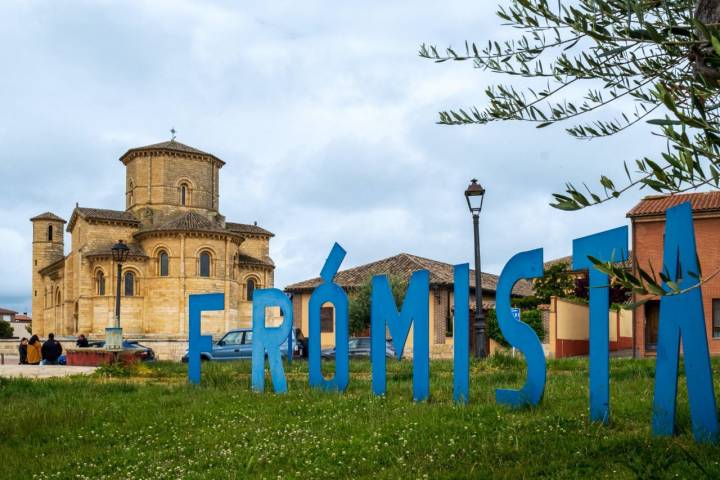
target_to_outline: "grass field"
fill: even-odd
[[[471,405],[457,406],[452,403],[452,362],[431,363],[431,401],[419,404],[412,403],[412,365],[408,362],[389,362],[387,398],[375,398],[370,391],[370,363],[351,361],[351,384],[346,395],[313,391],[307,385],[307,365],[299,361],[286,368],[290,391],[288,395],[252,394],[249,385],[250,363],[203,364],[203,386],[186,385],[184,365],[165,363],[131,369],[106,369],[91,377],[48,380],[0,380],[0,478],[58,478],[411,478],[720,478],[720,447],[695,444],[692,439],[684,378],[680,378],[679,431],[675,438],[653,439],[650,432],[654,361],[613,360],[611,366],[612,422],[609,427],[588,423],[587,361],[583,360],[550,361],[544,402],[535,410],[511,411],[494,403],[494,388],[519,386],[525,380],[521,361],[498,356],[471,367]],[[718,379],[720,361],[713,361],[714,378]]]

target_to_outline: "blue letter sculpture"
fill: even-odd
[[[673,434],[675,422],[679,345],[683,342],[684,361],[693,433],[697,442],[716,442],[718,437],[718,424],[701,291],[698,287],[681,294],[662,297],[659,324],[653,412],[653,433],[664,437]],[[663,262],[663,272],[682,289],[688,288],[698,281],[699,273],[691,206],[689,202],[667,210]]]
[[[468,264],[454,266],[454,305],[455,309],[453,330],[454,336],[454,401],[466,404],[469,400],[469,268]]]
[[[372,280],[371,311],[371,342],[372,384],[373,392],[377,395],[384,395],[386,391],[386,324],[389,329],[398,358],[401,358],[411,325],[414,324],[413,345],[413,397],[415,401],[427,400],[429,392],[429,273],[425,270],[413,272],[401,310],[399,314],[387,277],[383,276],[375,276]]]
[[[526,324],[513,318],[510,301],[512,289],[518,280],[523,279],[540,277],[543,273],[543,249],[538,249],[517,254],[511,258],[502,271],[497,287],[496,310],[499,325],[503,335],[510,344],[522,352],[525,356],[528,370],[526,384],[519,390],[496,389],[496,401],[501,404],[505,404],[515,408],[538,404],[543,396],[546,378],[546,362],[541,342],[533,329]]]
[[[224,294],[218,293],[214,294],[197,294],[189,295],[189,337],[188,360],[188,378],[190,383],[197,384],[201,383],[201,352],[211,352],[212,348],[212,337],[208,335],[202,335],[201,330],[201,315],[203,311],[211,311],[224,310]]]
[[[264,392],[265,370],[265,352],[267,356],[275,393],[287,393],[287,386],[282,361],[281,347],[291,334],[293,322],[293,311],[291,301],[280,289],[264,289],[255,291],[253,301],[253,336],[252,359],[252,384],[254,391]],[[283,323],[278,327],[266,327],[265,322],[266,307],[279,306],[283,315]]]
[[[321,273],[321,277],[324,282],[314,290],[309,303],[309,380],[311,386],[329,390],[345,391],[349,383],[348,322],[348,299],[344,290],[332,281],[347,253],[340,245],[335,243]],[[328,302],[333,304],[335,312],[335,377],[331,380],[325,380],[322,375],[321,358],[321,322],[320,315],[322,306]]]
[[[603,262],[617,262],[627,260],[628,236],[628,227],[621,227],[574,240],[573,245],[573,270],[589,269],[589,331],[590,343],[589,366],[590,420],[608,424],[610,414],[609,403],[609,323],[608,319],[609,299],[609,280],[608,276],[595,268],[587,256],[591,256]]]

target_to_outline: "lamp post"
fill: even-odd
[[[474,334],[475,339],[474,354],[474,358],[484,358],[488,355],[485,348],[486,340],[486,331],[484,315],[482,304],[482,279],[480,255],[479,228],[479,215],[482,208],[485,190],[477,181],[476,179],[472,179],[470,184],[466,190],[465,195],[469,209],[473,217],[474,235],[475,273],[475,295]]]
[[[127,260],[130,248],[120,239],[112,248],[112,256],[114,261],[117,265],[117,284],[116,293],[115,316],[114,326],[106,328],[106,349],[111,350],[122,350],[122,329],[120,325],[121,286],[122,280],[122,264]]]

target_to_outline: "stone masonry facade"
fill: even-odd
[[[121,283],[121,325],[127,337],[183,339],[187,337],[188,295],[200,293],[225,293],[225,310],[203,314],[203,331],[219,334],[229,329],[251,325],[252,297],[255,289],[272,287],[274,283],[274,264],[270,256],[269,244],[273,234],[257,225],[227,222],[219,212],[219,172],[225,163],[215,156],[173,141],[131,149],[120,158],[126,173],[125,210],[111,210],[75,207],[69,222],[49,211],[33,218],[33,273],[32,280],[33,332],[45,337],[50,332],[60,335],[87,334],[101,336],[114,321],[115,296],[117,287],[117,264],[113,261],[111,247],[121,239],[130,247],[129,259],[123,265]],[[66,255],[63,232],[66,225],[72,240]]]

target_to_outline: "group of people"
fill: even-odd
[[[19,363],[33,365],[57,365],[61,364],[63,353],[62,345],[56,340],[54,334],[50,333],[46,342],[41,342],[40,338],[36,335],[32,335],[29,340],[26,338],[22,338],[18,347],[19,353]]]

